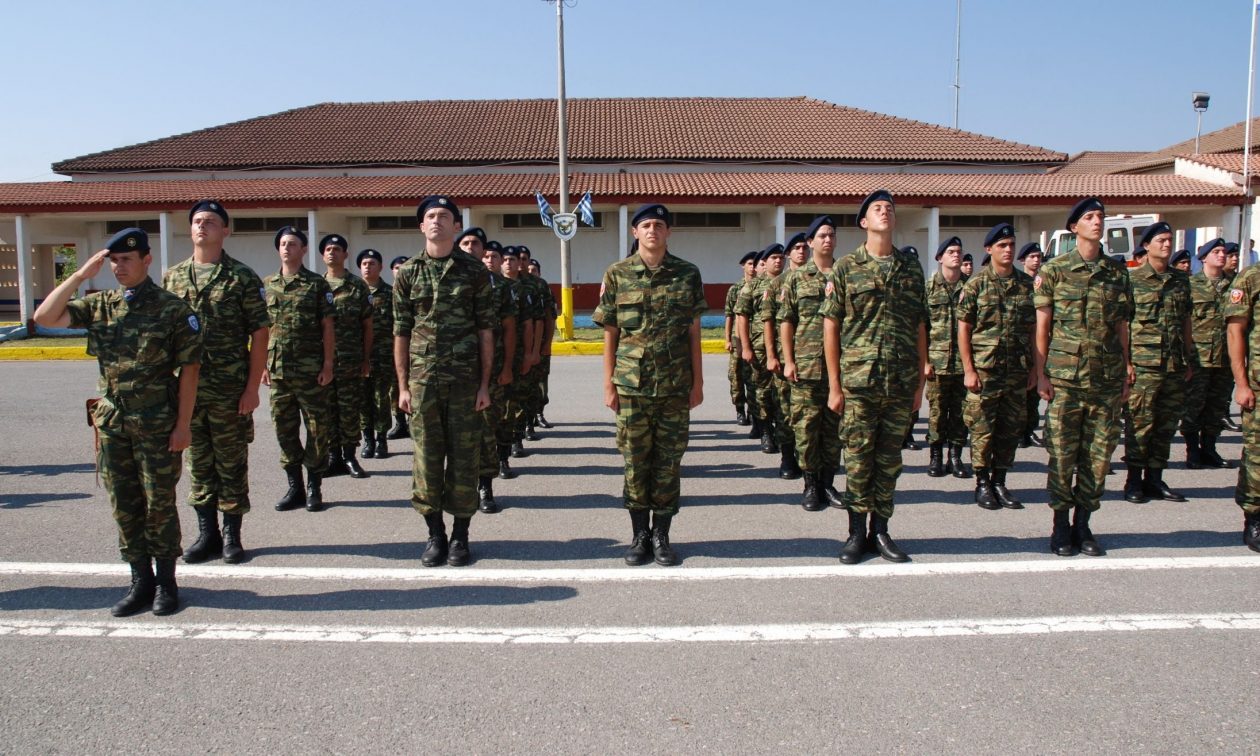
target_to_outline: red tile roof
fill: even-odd
[[[1199,154],[1208,154],[1236,152],[1240,153],[1244,150],[1246,138],[1246,120],[1200,136],[1199,143]],[[1175,157],[1194,155],[1195,149],[1195,139],[1191,138],[1162,149],[1147,153],[1134,159],[1126,166],[1115,168],[1110,172],[1141,170],[1173,164]],[[1260,117],[1252,120],[1251,140],[1253,152],[1260,147]]]
[[[52,168],[59,173],[368,166],[485,165],[555,162],[557,151],[555,101],[537,100],[412,101],[369,103],[324,103],[57,162]],[[1067,155],[1037,147],[806,98],[695,98],[610,98],[569,100],[569,157],[575,161],[736,161],[1013,163],[1042,166],[1063,161]]]
[[[1188,160],[1241,175],[1243,170],[1243,162],[1244,156],[1242,152],[1233,152],[1229,153],[1190,155],[1178,156]],[[1260,153],[1253,151],[1250,156],[1248,170],[1253,178],[1260,176]]]
[[[1106,173],[1117,168],[1123,168],[1134,160],[1148,154],[1144,152],[1120,151],[1085,151],[1073,156],[1064,165],[1051,169],[1055,173],[1063,175],[1078,174],[1093,174]]]

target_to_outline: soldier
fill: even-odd
[[[1124,491],[1125,500],[1143,504],[1152,498],[1182,502],[1187,499],[1168,487],[1161,478],[1168,462],[1170,442],[1175,434],[1185,400],[1185,390],[1191,367],[1192,336],[1190,318],[1190,285],[1188,275],[1169,267],[1173,231],[1168,223],[1160,221],[1148,227],[1141,238],[1139,248],[1146,252],[1144,264],[1129,271],[1134,310],[1129,325],[1131,356],[1136,378],[1128,398],[1129,420],[1125,457],[1128,471]]]
[[[391,389],[397,385],[393,374],[392,341],[393,320],[392,287],[381,278],[383,258],[375,249],[365,249],[356,258],[356,265],[369,292],[372,312],[372,330],[370,375],[363,380],[363,391],[361,421],[363,435],[362,458],[386,459],[388,455],[387,436],[394,405],[391,396]]]
[[[397,381],[391,381],[390,397],[394,411],[394,423],[387,434],[387,439],[392,440],[409,438],[409,430],[406,415],[398,408]],[[397,256],[391,260],[390,266],[391,274],[396,282],[397,272],[409,258],[405,256]],[[387,340],[390,351],[390,369],[393,370],[392,351],[392,337]]]
[[[341,235],[329,234],[320,241],[320,251],[327,267],[325,277],[334,296],[334,325],[336,352],[333,382],[330,387],[331,401],[331,424],[329,434],[329,459],[326,477],[347,474],[354,478],[367,478],[368,474],[355,458],[355,451],[360,435],[364,379],[371,373],[373,326],[371,295],[363,281],[345,268],[349,244]]]
[[[535,326],[534,352],[535,357],[525,388],[524,417],[520,429],[523,440],[539,441],[537,418],[541,411],[544,402],[546,377],[544,367],[544,351],[550,354],[550,342],[554,335],[555,305],[549,286],[535,273],[531,271],[532,253],[526,245],[517,245],[516,249],[520,262],[521,280],[531,286],[535,297],[539,303],[540,314]]]
[[[1183,248],[1173,255],[1171,262],[1172,267],[1185,273],[1189,274],[1191,270],[1191,256],[1189,250]]]
[[[327,466],[331,415],[329,384],[333,381],[334,362],[333,295],[327,281],[304,266],[308,238],[297,227],[285,226],[277,232],[274,241],[280,260],[280,271],[264,280],[271,325],[267,366],[262,381],[270,387],[271,413],[288,485],[286,493],[274,506],[278,512],[304,507],[312,513],[323,509],[322,478]],[[301,443],[300,428],[304,421],[307,433],[305,446]],[[303,485],[303,466],[307,471],[307,482]]]
[[[912,417],[904,438],[902,442],[902,450],[920,451],[922,447],[914,438],[914,427],[918,417]],[[904,252],[911,254],[917,258],[919,254],[917,248],[911,245],[908,245],[900,249]],[[963,467],[964,471],[968,469]]]
[[[725,304],[725,322],[724,326],[725,348],[730,356],[728,363],[728,380],[730,384],[732,404],[736,407],[736,419],[737,425],[745,426],[751,423],[745,408],[745,384],[749,382],[746,374],[748,370],[747,364],[743,362],[738,331],[735,327],[736,315],[734,309],[741,289],[754,276],[755,259],[759,252],[754,251],[745,253],[740,259],[741,280],[728,287]]]
[[[669,541],[670,523],[679,510],[681,460],[687,446],[690,411],[703,401],[703,383],[700,317],[707,308],[698,267],[673,255],[666,249],[673,217],[664,205],[650,204],[642,207],[632,216],[631,230],[639,245],[638,252],[611,265],[604,274],[599,303],[593,315],[594,322],[604,328],[604,402],[617,416],[617,443],[625,461],[623,495],[632,522],[633,540],[623,559],[630,565],[643,565],[654,558],[657,564],[668,566],[678,562]]]
[[[762,269],[756,278],[742,289],[736,303],[737,326],[741,342],[742,357],[749,364],[755,389],[755,403],[757,414],[757,424],[761,431],[761,452],[769,454],[779,453],[775,428],[775,423],[778,412],[772,373],[768,368],[767,353],[763,324],[759,316],[762,304],[767,295],[770,281],[782,272],[784,257],[782,244],[771,244],[758,253],[758,266]]]
[[[1036,316],[1033,304],[1033,278],[1014,268],[1015,231],[1010,223],[1000,223],[992,228],[983,243],[992,261],[964,285],[959,306],[958,337],[966,391],[964,415],[972,441],[972,455],[976,478],[975,503],[988,510],[1024,508],[1006,486],[1007,471],[1013,466],[1016,446],[1026,424],[1026,396],[1032,380],[1032,342]]]
[[[439,565],[464,566],[471,561],[468,533],[471,518],[478,509],[476,482],[480,464],[481,418],[476,415],[490,407],[489,385],[494,353],[493,332],[495,316],[493,293],[484,266],[462,252],[455,253],[455,219],[459,217],[458,207],[448,196],[432,195],[418,205],[417,216],[425,241],[424,248],[400,268],[394,287],[395,330],[394,349],[400,408],[409,413],[414,446],[412,506],[424,517],[430,534],[420,562],[428,568]],[[448,542],[442,513],[450,513],[455,520]]]
[[[537,412],[531,422],[538,427],[548,429],[555,427],[543,416],[544,408],[549,402],[548,395],[552,348],[556,321],[559,316],[556,300],[549,284],[541,275],[541,261],[531,258],[527,270],[541,285],[540,291],[543,295],[544,327],[540,349],[540,362],[538,366],[538,374],[539,387]]]
[[[1019,448],[1040,447],[1044,446],[1043,440],[1037,436],[1036,431],[1040,418],[1040,397],[1034,380],[1027,392],[1026,407],[1026,423],[1022,437],[1019,444]],[[1040,246],[1037,242],[1030,242],[1022,246],[1017,258],[1023,265],[1023,272],[1031,278],[1035,278],[1039,271],[1043,260],[1043,253]]]
[[[964,277],[970,277],[973,273],[973,257],[969,252],[962,255],[961,270]]]
[[[920,407],[927,362],[927,314],[925,276],[917,256],[897,249],[892,242],[895,226],[895,206],[890,192],[878,189],[862,201],[857,217],[867,239],[854,253],[839,260],[822,314],[825,319],[824,342],[829,382],[827,404],[834,412],[843,413],[846,432],[846,490],[844,499],[849,518],[849,536],[839,557],[843,564],[856,564],[871,547],[886,560],[903,563],[909,559],[888,534],[888,522],[893,514],[896,481],[902,469],[902,438]]]
[[[168,615],[178,610],[178,588],[175,578],[176,557],[181,554],[180,527],[175,498],[182,450],[189,446],[202,348],[201,325],[192,310],[176,296],[159,288],[147,275],[152,260],[147,235],[139,228],[128,228],[114,235],[103,248],[51,292],[33,313],[35,322],[47,328],[87,328],[88,353],[98,358],[102,398],[88,402],[89,421],[97,429],[97,465],[102,470],[117,528],[121,556],[131,567],[130,591],[110,610],[114,617],[130,616],[152,605],[154,614]],[[121,288],[71,300],[75,292],[98,274],[107,260]]]
[[[971,478],[962,458],[962,450],[967,440],[967,428],[962,417],[965,388],[963,384],[963,366],[959,356],[958,323],[958,307],[964,281],[961,272],[962,240],[956,235],[941,242],[935,256],[939,268],[928,283],[926,292],[929,315],[928,379],[926,386],[926,397],[929,403],[929,455],[928,476],[941,477],[951,473],[958,478]],[[943,457],[948,446],[948,461]]]
[[[481,245],[478,237],[473,243],[464,238],[471,249],[464,249],[475,256],[478,245],[482,262],[488,271],[496,317],[493,329],[494,337],[494,353],[489,390],[491,402],[489,409],[481,413],[483,421],[478,478],[478,509],[484,513],[494,513],[500,511],[493,493],[493,480],[500,471],[500,459],[506,465],[506,451],[511,442],[510,428],[504,422],[507,388],[513,380],[513,360],[516,349],[516,319],[517,307],[514,286],[501,274],[502,262],[502,247],[497,241],[488,241]]]
[[[820,511],[829,506],[843,507],[844,499],[834,485],[834,478],[840,462],[840,414],[826,404],[829,373],[823,352],[824,330],[823,303],[833,289],[832,278],[837,223],[829,216],[823,215],[815,218],[804,234],[811,251],[811,259],[786,277],[780,288],[778,314],[784,379],[791,384],[790,404],[794,438],[804,483],[801,505],[807,511]]]
[[[1225,246],[1225,264],[1223,268],[1224,275],[1232,281],[1236,276],[1239,270],[1240,258],[1240,245],[1234,242],[1227,242]]]
[[[1256,392],[1260,391],[1260,329],[1254,328],[1260,316],[1260,267],[1252,265],[1246,268],[1234,283],[1225,307],[1231,367],[1235,382],[1235,399],[1242,410],[1243,438],[1241,461],[1234,499],[1244,512],[1243,541],[1252,551],[1260,552],[1260,414],[1256,410]]]
[[[509,281],[515,293],[517,305],[517,328],[516,351],[513,361],[514,375],[507,393],[505,421],[511,441],[507,451],[510,457],[521,458],[528,456],[523,447],[526,418],[532,394],[531,372],[541,358],[540,354],[533,351],[535,345],[540,345],[542,311],[542,300],[531,278],[523,272],[517,246],[503,247],[502,275]],[[499,478],[515,477],[501,449]]]
[[[242,516],[250,511],[248,479],[248,446],[254,439],[253,411],[259,405],[259,386],[265,366],[270,322],[261,280],[251,268],[229,256],[223,249],[223,241],[230,233],[228,213],[218,201],[203,200],[190,209],[190,234],[193,244],[193,256],[169,269],[163,277],[163,287],[188,303],[202,325],[203,348],[196,405],[192,420],[188,464],[190,484],[189,502],[198,516],[199,536],[183,555],[185,563],[197,563],[221,556],[226,563],[235,564],[246,558],[241,541]],[[219,532],[218,513],[223,512],[223,533]]]
[[[800,479],[803,473],[798,463],[795,436],[791,421],[791,384],[782,377],[782,349],[778,336],[779,293],[788,274],[804,265],[811,252],[802,231],[787,240],[787,248],[789,268],[785,269],[767,283],[761,301],[758,316],[764,340],[768,370],[772,376],[776,439],[781,455],[779,477],[786,480]]]
[[[1101,254],[1105,212],[1102,200],[1088,197],[1075,205],[1067,219],[1066,230],[1077,235],[1077,248],[1045,263],[1034,281],[1034,304],[1037,309],[1035,367],[1040,395],[1049,403],[1045,440],[1049,456],[1048,488],[1053,517],[1050,551],[1061,556],[1084,555],[1099,556],[1105,552],[1088,527],[1091,514],[1099,508],[1112,455],[1118,438],[1117,418],[1135,377],[1129,358],[1128,322],[1131,312],[1131,291],[1125,268]]]
[[[523,445],[524,440],[538,441],[535,425],[541,387],[542,346],[547,332],[546,311],[547,292],[543,291],[545,287],[538,278],[529,274],[527,269],[530,256],[529,247],[518,245],[507,249],[514,250],[518,263],[518,285],[529,297],[531,304],[528,308],[533,320],[533,336],[526,345],[529,366],[514,383],[517,388],[517,411],[515,429],[515,440],[512,451],[512,457],[527,457]]]
[[[1224,271],[1226,260],[1224,239],[1216,238],[1199,247],[1198,254],[1203,269],[1190,277],[1192,308],[1192,332],[1196,355],[1193,374],[1187,386],[1181,428],[1186,443],[1188,468],[1229,468],[1234,466],[1220,457],[1216,450],[1216,440],[1224,427],[1224,418],[1229,408],[1232,375],[1229,369],[1223,310],[1230,288],[1230,280]]]

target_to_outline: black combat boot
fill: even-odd
[[[423,516],[428,527],[428,535],[427,546],[421,557],[421,564],[426,567],[434,567],[444,564],[448,557],[448,544],[442,514],[438,512]]]
[[[1032,442],[1031,433],[1025,433],[1021,438],[1018,444],[1018,448],[1023,449],[1028,448],[1032,446]]]
[[[371,459],[375,457],[376,453],[376,439],[372,429],[364,429],[362,432],[363,442],[360,450],[360,454],[363,459]]]
[[[343,455],[343,447],[334,444],[330,448],[328,455],[326,469],[323,475],[324,478],[340,476],[348,474],[349,470]]]
[[[155,562],[156,566],[156,588],[153,600],[153,615],[164,616],[175,613],[179,609],[178,588],[175,577],[176,563],[175,558],[156,558]]]
[[[654,561],[660,566],[673,566],[677,564],[677,558],[670,544],[669,534],[672,516],[655,513],[652,517],[653,525],[651,538]]]
[[[900,563],[910,561],[909,556],[902,552],[888,533],[888,520],[875,512],[870,513],[870,532],[869,539],[875,550],[881,557],[888,561]]]
[[[762,434],[762,422],[754,416],[751,418],[750,429],[748,435],[748,439],[759,439]]]
[[[153,603],[155,594],[155,581],[151,559],[147,558],[130,562],[131,574],[131,582],[129,591],[122,599],[111,608],[111,614],[115,617],[131,616],[147,608]]]
[[[225,513],[223,517],[223,562],[230,564],[236,564],[245,560],[245,553],[241,541],[241,530],[243,515],[238,513],[234,514]]]
[[[998,499],[991,480],[989,470],[985,468],[977,468],[975,472],[976,483],[975,494],[975,501],[980,508],[993,511],[1001,509],[1002,505]]]
[[[1203,467],[1215,469],[1227,469],[1235,467],[1233,463],[1223,459],[1217,452],[1216,448],[1217,434],[1202,433],[1201,437],[1200,456],[1200,462]]]
[[[1031,431],[1033,432],[1029,432],[1028,437],[1033,447],[1044,447],[1045,443],[1043,438],[1037,435],[1035,431]]]
[[[1228,414],[1224,417],[1224,423],[1229,430],[1234,431],[1240,431],[1241,427],[1232,417],[1232,415]]]
[[[794,445],[780,445],[781,462],[779,469],[779,478],[786,480],[793,480],[802,478],[802,471],[797,461],[796,452]]]
[[[913,436],[913,425],[908,430],[903,440],[902,449],[916,451],[922,448],[915,440]]]
[[[498,444],[497,448],[499,463],[499,468],[498,477],[501,479],[511,479],[517,477],[511,468],[509,460],[511,452],[511,445],[505,444]]]
[[[1244,525],[1243,536],[1244,544],[1248,546],[1252,551],[1260,552],[1260,511],[1255,512],[1244,513]]]
[[[736,422],[738,426],[745,426],[749,425],[749,421],[745,411],[743,403],[735,403],[736,415]]]
[[[1080,505],[1076,505],[1074,509],[1074,519],[1072,533],[1072,543],[1084,556],[1103,556],[1105,552],[1092,533],[1089,527],[1091,511]]]
[[[386,459],[388,456],[387,435],[385,432],[379,431],[375,433],[376,444],[375,453],[375,459]]]
[[[1187,502],[1187,497],[1169,488],[1163,480],[1163,469],[1147,468],[1145,478],[1142,484],[1142,493],[1152,499],[1177,502]]]
[[[1133,503],[1147,503],[1151,499],[1144,493],[1143,478],[1144,468],[1131,465],[1127,467],[1127,475],[1123,491],[1125,501]]]
[[[535,423],[535,418],[531,415],[527,421],[524,439],[533,442],[540,441],[540,438],[536,432]]]
[[[819,496],[823,504],[833,507],[843,509],[845,505],[842,494],[835,488],[834,484],[835,474],[834,470],[827,470],[818,474],[818,482]]]
[[[357,479],[362,479],[370,476],[363,468],[355,456],[355,448],[353,444],[343,446],[343,458],[350,477]]]
[[[761,447],[761,451],[766,454],[774,454],[779,453],[780,449],[775,438],[775,428],[772,421],[766,421],[763,425],[760,439]]]
[[[524,458],[528,456],[528,454],[525,450],[523,444],[523,434],[517,433],[510,447],[510,455],[514,458]]]
[[[312,471],[308,471],[307,493],[305,501],[305,507],[308,512],[318,512],[323,510],[322,487],[322,475]]]
[[[401,411],[395,411],[394,416],[394,423],[387,434],[387,438],[393,440],[403,439],[409,437],[409,432],[406,414]]]
[[[859,563],[868,551],[867,528],[867,513],[861,513],[848,509],[849,525],[849,537],[842,548],[839,558],[840,562],[847,565],[853,565]]]
[[[544,429],[550,429],[554,427],[545,417],[542,411],[537,414],[536,421],[536,425]]]
[[[1059,556],[1069,557],[1076,555],[1076,550],[1073,545],[1073,532],[1070,519],[1071,515],[1070,510],[1066,509],[1052,509],[1053,519],[1053,527],[1050,539],[1050,551]]]
[[[1023,503],[1015,498],[1006,485],[1007,470],[1003,469],[999,470],[994,470],[991,475],[992,489],[998,501],[1003,508],[1010,509],[1024,509]]]
[[[489,476],[481,476],[478,480],[478,508],[480,512],[487,513],[495,513],[500,510],[495,500],[492,487],[492,482],[493,478]]]
[[[653,550],[651,540],[650,513],[646,510],[630,510],[630,516],[632,523],[632,541],[624,556],[625,564],[632,566],[641,566],[651,561],[653,557]]]
[[[949,464],[952,475],[956,478],[965,479],[972,477],[972,472],[962,459],[962,450],[963,446],[960,444],[951,444],[949,448]]]
[[[929,463],[927,473],[929,476],[934,478],[943,477],[947,474],[944,464],[943,442],[938,441],[930,443],[929,450]]]
[[[447,564],[452,567],[459,567],[468,565],[471,561],[471,555],[469,545],[469,528],[471,517],[455,517],[448,546],[447,559]]]
[[[1185,439],[1186,447],[1186,465],[1188,469],[1201,469],[1203,466],[1201,461],[1200,440],[1200,435],[1198,431],[1184,431],[1183,435]]]
[[[301,463],[297,463],[284,468],[288,483],[288,489],[286,493],[275,505],[276,511],[283,511],[301,508],[307,504],[307,497],[304,489],[303,474],[303,467]]]
[[[801,503],[802,508],[806,511],[814,512],[823,510],[827,507],[823,502],[818,487],[818,482],[817,475],[811,471],[803,471],[804,488]]]
[[[217,507],[212,505],[208,506],[193,507],[197,517],[199,532],[198,537],[188,549],[183,552],[183,558],[186,563],[192,564],[204,562],[219,557],[223,554],[224,543],[219,528]]]

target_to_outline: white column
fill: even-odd
[[[1224,218],[1220,235],[1228,241],[1238,241],[1241,221],[1241,209],[1238,205],[1225,208],[1223,216]]]
[[[317,213],[314,209],[307,212],[308,228],[307,234],[309,242],[307,268],[313,271],[317,270],[319,254],[316,248],[319,239],[317,221]]]
[[[32,319],[35,306],[33,295],[31,253],[31,242],[26,215],[17,215],[15,219],[15,243],[17,255],[17,274],[18,278],[20,319],[23,324],[29,324]]]
[[[618,254],[618,259],[623,259],[629,256],[629,225],[628,206],[622,203],[618,210],[619,237]]]
[[[159,254],[159,275],[156,280],[160,281],[162,276],[170,266],[170,252],[172,241],[171,232],[169,221],[170,213],[165,211],[160,213],[159,218],[159,243],[160,247]]]
[[[470,228],[473,225],[471,207],[463,207],[461,211],[462,224],[464,229]]]
[[[928,212],[927,232],[928,234],[927,249],[922,252],[932,262],[930,266],[933,273],[939,269],[939,262],[935,260],[936,251],[941,241],[940,226],[940,212],[939,207],[933,206],[927,208]]]
[[[784,244],[786,240],[786,210],[785,206],[780,205],[775,207],[775,243]]]

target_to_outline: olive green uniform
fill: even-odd
[[[506,411],[509,386],[499,385],[498,378],[505,364],[505,347],[503,337],[505,324],[515,329],[515,319],[518,311],[514,286],[508,279],[493,271],[489,276],[495,313],[494,332],[494,357],[489,386],[491,405],[482,415],[483,425],[481,444],[479,477],[493,477],[498,473],[499,446],[510,445],[512,439],[511,428],[503,422]]]
[[[1136,376],[1127,404],[1130,413],[1126,443],[1126,462],[1130,467],[1162,469],[1167,467],[1171,440],[1176,432],[1185,404],[1187,354],[1183,328],[1191,306],[1189,276],[1171,266],[1161,275],[1148,262],[1128,271],[1133,297],[1133,311],[1130,323],[1130,355]]]
[[[757,317],[750,326],[764,332],[764,327],[769,324],[773,338],[773,350],[766,346],[767,357],[772,351],[781,366],[783,361],[783,353],[778,330],[779,296],[789,271],[785,269],[779,274],[769,279],[765,285]],[[791,418],[791,384],[783,376],[781,367],[779,372],[771,374],[775,432],[777,442],[781,448],[795,448],[795,438]]]
[[[764,336],[759,315],[760,307],[766,294],[769,278],[762,274],[749,281],[742,287],[735,306],[735,315],[747,318],[749,326],[751,349],[753,353],[753,359],[748,365],[755,397],[753,417],[762,424],[773,422],[776,415],[772,375],[766,366],[766,353]]]
[[[1227,319],[1240,318],[1245,321],[1246,351],[1246,373],[1248,385],[1253,392],[1260,394],[1260,329],[1256,326],[1260,318],[1260,266],[1249,266],[1235,278],[1223,313]],[[1235,493],[1235,501],[1249,518],[1260,516],[1260,408],[1242,413],[1242,431],[1243,439],[1241,460]],[[1260,542],[1251,546],[1260,552]]]
[[[1228,412],[1233,386],[1225,334],[1224,310],[1231,283],[1226,275],[1212,280],[1201,271],[1189,277],[1191,292],[1192,335],[1197,361],[1196,369],[1187,386],[1181,429],[1182,433],[1200,433],[1205,436],[1217,437],[1225,427],[1224,419]]]
[[[281,467],[289,468],[300,463],[312,474],[322,475],[327,467],[327,457],[330,440],[331,394],[329,387],[318,385],[318,375],[323,365],[323,319],[333,317],[333,295],[326,279],[302,267],[292,276],[284,276],[280,271],[264,280],[268,311],[272,322],[268,350],[271,414],[281,452]],[[300,427],[304,420],[307,436],[305,448],[301,442]]]
[[[957,329],[959,300],[966,277],[950,283],[938,270],[928,282],[926,292],[929,316],[928,327],[928,358],[935,374],[926,383],[926,397],[929,403],[929,419],[928,442],[961,446],[967,442],[967,429],[963,419],[963,403],[967,392],[963,385],[963,370],[958,348]]]
[[[798,461],[802,470],[823,477],[837,469],[841,456],[840,416],[827,407],[828,381],[827,369],[823,351],[823,308],[825,299],[833,293],[833,272],[822,272],[811,258],[806,264],[787,274],[780,286],[777,321],[794,324],[793,353],[797,379],[791,386],[789,404]]]
[[[750,382],[747,365],[742,360],[739,335],[736,319],[735,306],[744,283],[742,280],[728,287],[725,302],[725,316],[731,323],[731,341],[732,347],[728,363],[728,380],[730,387],[731,402],[736,408],[741,410],[745,407],[747,399],[746,384]]]
[[[368,286],[372,318],[373,342],[372,346],[371,373],[363,382],[364,391],[361,406],[361,426],[364,431],[382,434],[388,431],[392,420],[394,403],[390,392],[396,390],[396,378],[393,360],[393,288],[380,279],[375,287]]]
[[[357,446],[360,435],[364,381],[362,367],[365,360],[363,330],[364,322],[373,319],[371,295],[363,280],[346,270],[343,279],[333,279],[330,274],[325,274],[334,298],[335,361],[333,381],[330,385],[331,393],[332,427],[329,444],[336,446]]]

